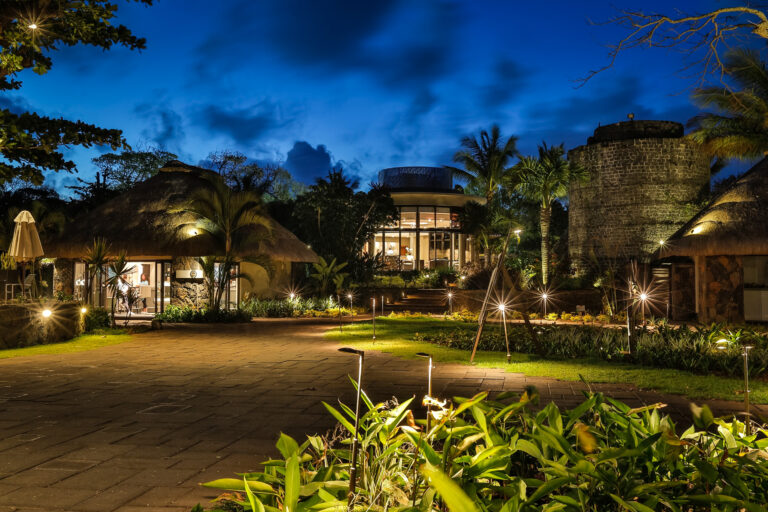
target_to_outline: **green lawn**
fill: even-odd
[[[549,360],[526,354],[514,353],[510,364],[506,364],[506,354],[498,352],[478,351],[474,362],[479,367],[498,368],[531,376],[556,378],[564,380],[578,381],[582,375],[587,382],[598,383],[622,383],[631,384],[643,389],[652,389],[667,393],[681,394],[693,399],[710,398],[742,401],[743,379],[700,375],[684,371],[668,369],[661,369],[583,359]],[[342,335],[336,328],[327,332],[325,337],[365,350],[375,350],[406,358],[415,358],[417,352],[429,352],[437,362],[469,364],[469,352],[411,340],[414,334],[468,324],[446,320],[421,318],[401,319],[380,318],[376,320],[376,342],[372,342],[372,324],[362,323],[346,326]],[[750,384],[752,403],[768,404],[768,382],[753,380]]]
[[[107,331],[91,334],[83,334],[65,342],[12,349],[0,350],[0,359],[29,356],[44,354],[55,354],[70,353],[90,350],[106,346],[113,345],[125,342],[131,339],[130,335],[119,331]]]

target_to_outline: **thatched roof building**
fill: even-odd
[[[712,202],[683,226],[663,244],[657,252],[659,259],[675,256],[756,255],[768,255],[768,158],[764,158],[723,192],[714,198]]]
[[[214,172],[175,161],[170,161],[157,174],[91,211],[77,217],[68,225],[60,236],[43,242],[46,257],[80,259],[96,237],[104,237],[109,241],[112,254],[125,250],[130,258],[152,260],[191,256],[200,256],[216,254],[216,249],[211,241],[202,236],[179,237],[178,226],[191,219],[186,214],[172,211],[185,204],[200,187],[210,186],[204,176]],[[292,233],[271,219],[271,240],[242,248],[241,257],[264,254],[277,261],[294,262],[313,262],[317,260],[316,254]]]

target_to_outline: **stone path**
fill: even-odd
[[[130,342],[86,352],[0,360],[0,511],[76,511],[80,512],[185,511],[216,496],[216,491],[198,487],[198,483],[257,468],[258,463],[274,452],[274,443],[280,430],[296,437],[323,432],[334,424],[319,401],[352,403],[353,390],[346,376],[355,372],[356,358],[337,352],[338,345],[321,337],[328,324],[317,320],[256,321],[248,325],[180,326],[138,335]],[[522,390],[525,385],[537,385],[544,401],[553,399],[567,408],[582,401],[581,384],[458,365],[439,365],[434,375],[435,396],[471,395],[480,390]],[[365,390],[376,400],[424,394],[425,361],[402,360],[371,352],[366,354]],[[637,391],[625,386],[596,386],[633,405],[665,401],[676,415],[688,416],[686,399]],[[712,404],[719,411],[740,407],[731,401]]]

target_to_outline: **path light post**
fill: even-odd
[[[505,314],[506,306],[503,302],[498,305],[498,309],[502,315],[502,321],[504,330],[506,350],[507,350],[507,363],[511,363],[511,355],[509,347],[508,334],[506,320],[506,312]]]
[[[543,306],[543,321],[546,321],[547,315],[547,306],[548,294],[545,292],[541,294],[541,295]]]
[[[347,296],[348,299],[350,304],[350,311],[352,315],[354,315],[353,310],[353,294],[351,293],[350,292]]]
[[[337,304],[339,312],[340,330],[340,332],[343,332],[343,321],[342,308],[341,303],[340,296],[337,292]]]
[[[427,410],[427,418],[426,429],[428,435],[431,428],[431,414],[432,392],[432,378],[433,360],[431,354],[420,352],[415,355],[420,357],[428,359],[428,368],[427,379],[428,383],[426,404]]]
[[[385,303],[385,299],[383,294],[381,297],[381,303],[382,313],[382,317],[385,313],[384,309]]]
[[[449,307],[449,312],[452,316],[453,311],[452,304],[453,293],[449,291],[447,294],[447,296]]]
[[[375,324],[376,308],[376,300],[374,296],[372,299],[372,306],[373,304],[372,311],[372,315],[373,335],[373,339],[375,342],[376,336],[376,328]]]
[[[639,298],[641,302],[641,315],[643,327],[645,324],[645,316],[644,312],[645,312],[646,301],[648,300],[648,296],[646,292],[642,292],[639,294]]]
[[[741,344],[743,361],[744,389],[744,399],[746,434],[750,436],[752,432],[751,425],[750,400],[749,377],[749,362],[748,364],[749,351],[753,348],[752,344],[746,342]],[[724,338],[722,338],[716,342],[716,348],[719,350],[725,350],[732,342]]]
[[[358,366],[357,389],[355,411],[354,436],[352,446],[352,452],[350,470],[350,480],[348,492],[348,509],[351,510],[356,488],[357,466],[358,439],[360,411],[360,402],[362,386],[364,355],[364,351],[346,347],[344,347],[337,350],[346,353],[353,354],[358,356]]]

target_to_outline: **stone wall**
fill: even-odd
[[[691,205],[708,185],[710,176],[709,162],[694,142],[679,137],[682,133],[682,126],[676,123],[647,121],[637,121],[598,128],[589,144],[570,150],[568,159],[586,168],[589,173],[589,180],[580,184],[572,184],[569,190],[569,253],[576,272],[586,272],[592,252],[600,259],[642,257],[656,250],[660,240],[665,240],[696,213]]]
[[[201,270],[199,265],[193,258],[177,258],[172,261],[171,290],[171,299],[170,303],[175,306],[184,307],[188,306],[198,308],[206,306],[208,302],[208,292],[203,278],[187,279],[176,279],[176,270]]]
[[[45,306],[38,304],[9,304],[0,306],[0,349],[14,348],[65,341],[72,338],[82,332],[82,317],[79,303],[57,303],[49,306]],[[46,318],[42,316],[42,312],[46,307],[52,311],[51,317]]]
[[[74,295],[74,260],[62,258],[56,258],[54,262],[53,283],[53,292],[54,296],[58,293],[71,296]]]
[[[700,277],[703,281],[703,286],[701,290],[699,313],[699,321],[704,322],[744,322],[744,308],[743,269],[742,258],[737,256],[712,256],[702,258],[704,265],[700,272]]]
[[[695,269],[693,264],[677,263],[672,266],[670,275],[671,283],[670,287],[671,291],[670,302],[670,319],[678,321],[685,321],[695,319],[696,315],[695,290]]]

